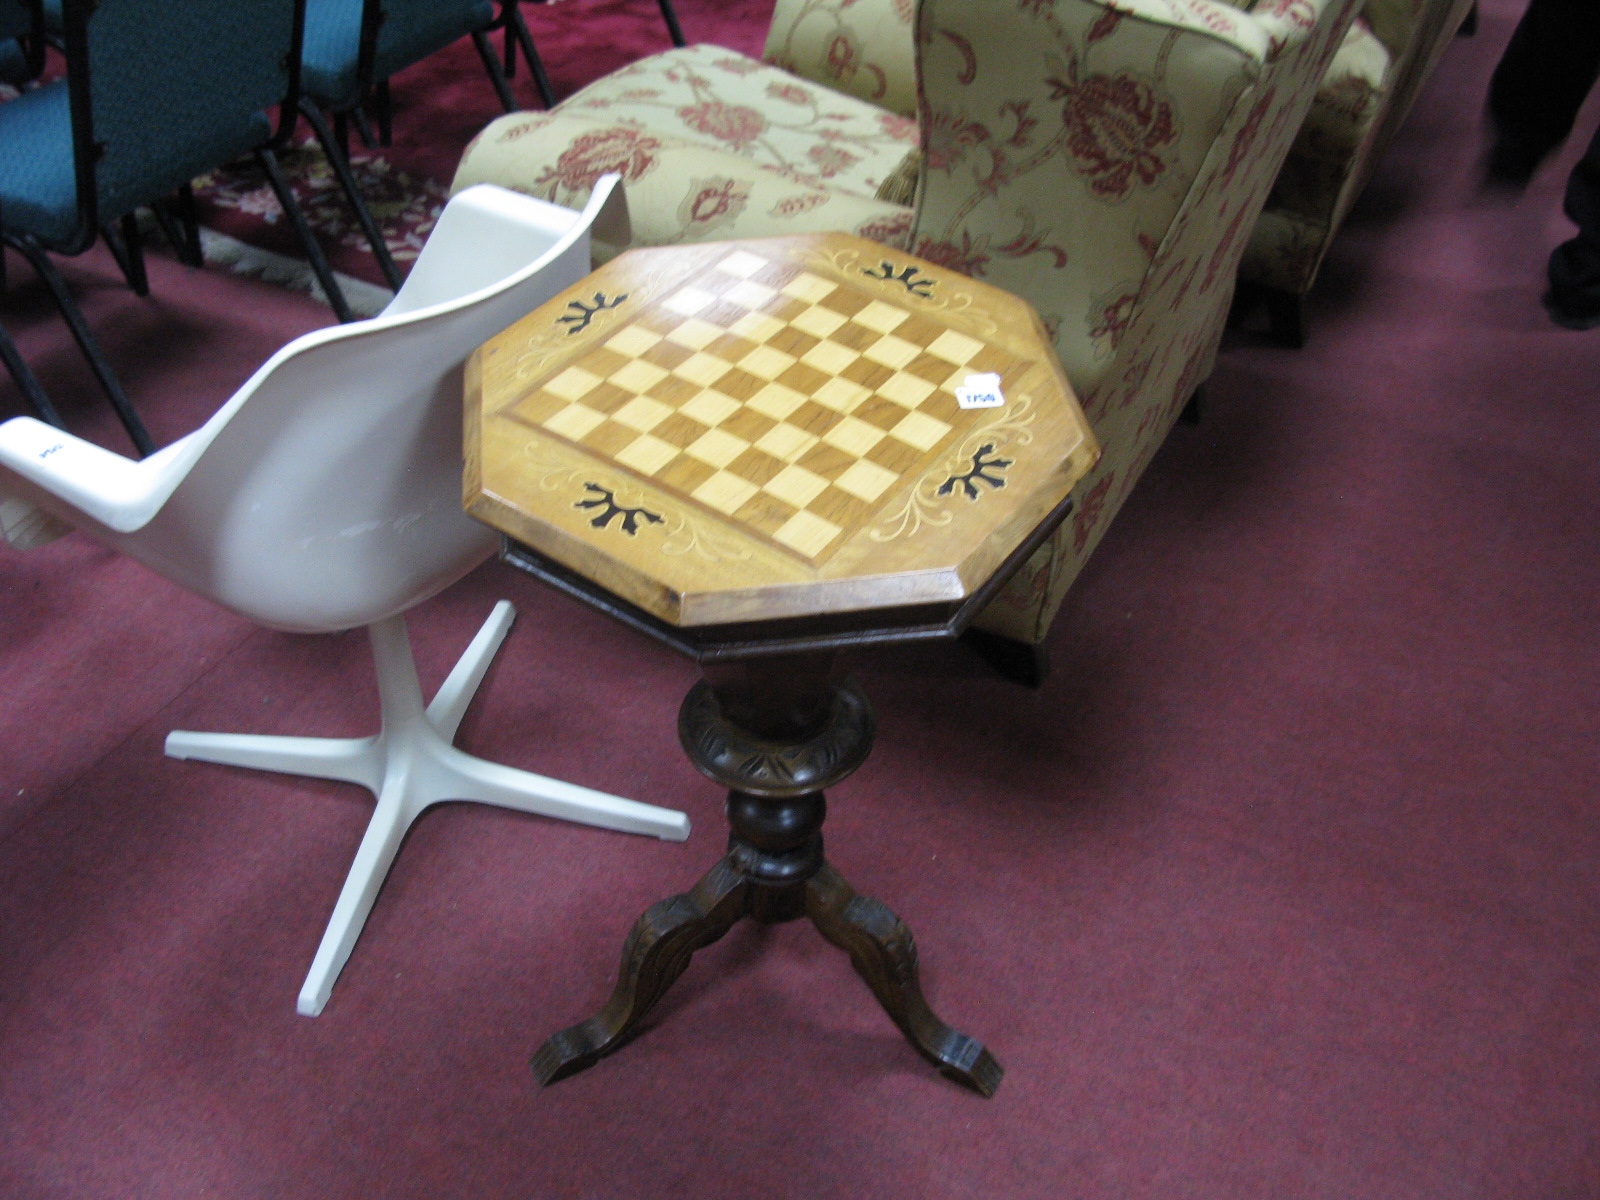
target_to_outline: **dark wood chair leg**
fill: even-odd
[[[1306,343],[1306,339],[1302,298],[1297,294],[1275,289],[1267,289],[1265,296],[1269,327],[1272,336],[1281,344],[1289,348],[1302,349]]]
[[[961,635],[960,641],[973,651],[1000,675],[1011,682],[1036,689],[1042,686],[1048,677],[1050,668],[1048,652],[1042,645],[1022,642],[1002,635],[975,628],[970,628]]]

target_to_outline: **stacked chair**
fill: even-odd
[[[466,800],[678,841],[689,833],[682,815],[472,758],[451,745],[457,727],[511,620],[510,605],[502,601],[430,704],[424,704],[402,615],[493,554],[497,537],[461,509],[464,360],[475,347],[589,272],[591,232],[620,215],[608,202],[614,180],[601,181],[582,214],[490,188],[471,189],[450,201],[401,292],[379,318],[309,333],[280,350],[202,427],[143,461],[131,461],[26,416],[0,424],[0,526],[16,541],[38,544],[54,528],[75,527],[180,585],[266,627],[312,634],[367,626],[377,670],[382,729],[376,737],[331,739],[174,732],[167,740],[168,755],[359,783],[374,792],[378,803],[297,1002],[301,1014],[317,1015],[349,955],[408,826],[424,809],[439,801]]]
[[[1212,367],[1232,298],[1239,260],[1289,147],[1357,11],[1358,0],[1268,0],[1236,6],[1207,0],[779,0],[762,63],[706,45],[668,51],[602,79],[548,112],[510,114],[484,129],[464,154],[454,186],[493,182],[560,203],[578,204],[605,169],[623,173],[640,245],[835,229],[873,237],[1010,290],[1034,304],[1054,334],[1055,348],[1106,453],[1078,488],[1075,513],[977,619],[988,649],[1022,679],[1043,675],[1042,641],[1071,583],[1166,435]]]
[[[41,275],[139,453],[150,454],[154,446],[49,255],[80,254],[104,236],[136,290],[145,290],[135,209],[162,202],[198,175],[244,155],[255,155],[301,239],[311,264],[342,320],[350,315],[327,263],[277,167],[274,150],[291,132],[304,0],[230,0],[226,5],[198,8],[187,0],[64,0],[60,12],[67,75],[0,105],[0,236]],[[276,125],[267,112],[277,105],[281,115]]]
[[[1248,243],[1241,265],[1240,280],[1262,291],[1273,333],[1284,343],[1298,347],[1305,341],[1301,299],[1311,290],[1332,240],[1452,38],[1466,26],[1475,11],[1475,0],[1364,0],[1360,14],[1350,27],[1325,75]]]

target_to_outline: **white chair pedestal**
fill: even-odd
[[[512,604],[500,601],[430,703],[425,708],[403,616],[394,616],[368,626],[376,666],[381,716],[381,733],[363,738],[289,737],[173,731],[165,742],[168,756],[361,784],[377,796],[376,807],[296,1004],[301,1015],[318,1016],[353,948],[408,827],[429,806],[444,801],[469,801],[673,841],[686,840],[691,825],[684,814],[618,797],[483,760],[453,747],[455,733],[514,617]]]

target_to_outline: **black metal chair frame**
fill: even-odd
[[[96,168],[100,150],[95,138],[89,65],[88,26],[94,0],[65,0],[63,39],[74,157],[77,221],[70,237],[46,243],[30,234],[6,231],[2,241],[19,252],[44,281],[73,336],[140,454],[150,454],[156,447],[108,363],[49,253],[77,255],[93,246],[98,232],[105,234],[107,244],[137,293],[148,293],[137,222],[132,212],[122,215],[121,237],[100,220]],[[293,0],[295,14],[286,93],[275,131],[254,154],[305,249],[313,270],[340,322],[354,318],[334,275],[278,165],[275,151],[293,135],[298,94],[300,45],[303,35],[305,0]],[[198,256],[197,236],[169,235],[183,255]],[[189,235],[194,235],[192,194],[186,186],[180,190],[179,207],[188,209]]]
[[[348,200],[389,286],[397,292],[403,281],[382,234],[359,191],[349,159],[348,124],[354,123],[366,146],[390,143],[390,109],[387,78],[376,77],[378,37],[384,18],[384,0],[364,0],[353,101],[330,111],[334,121],[331,128],[325,114],[308,96],[299,96],[299,112],[306,117]],[[509,12],[519,26],[522,19],[515,9],[515,0],[502,0],[502,13],[493,23],[469,33],[502,105],[508,113],[518,108],[508,80],[488,40],[489,31],[498,28]],[[374,112],[378,125],[376,135],[366,119],[368,109]]]
[[[518,0],[502,0],[502,13],[497,25],[504,29],[504,67],[507,77],[515,75],[516,51],[519,46],[533,73],[535,84],[546,107],[554,107],[555,100],[546,72],[521,12]],[[674,47],[684,47],[686,43],[672,0],[657,0]]]

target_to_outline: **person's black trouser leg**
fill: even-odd
[[[1537,166],[1570,132],[1576,115],[1600,74],[1600,5],[1593,0],[1531,0],[1491,78],[1487,108],[1497,137],[1491,169],[1508,178],[1525,180]]]

